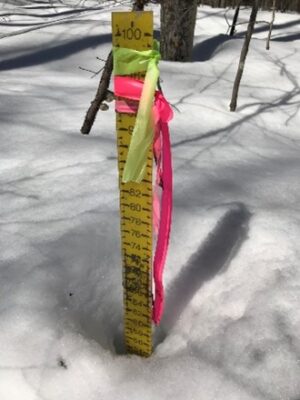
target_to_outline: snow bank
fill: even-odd
[[[113,109],[99,116],[89,137],[81,136],[79,131],[87,107],[95,92],[98,78],[92,80],[79,66],[94,70],[100,67],[95,57],[105,57],[110,49],[110,12],[104,9],[69,14],[67,20],[58,21],[53,8],[46,9],[49,16],[45,20],[45,4],[35,3],[37,17],[33,17],[29,7],[18,8],[24,15],[20,17],[10,3],[1,12],[10,11],[8,25],[2,24],[1,33],[14,35],[1,40],[0,58],[1,134],[0,159],[1,202],[0,229],[0,400],[55,400],[76,399],[129,400],[204,399],[209,400],[296,399],[300,397],[300,359],[299,266],[300,218],[299,45],[296,40],[298,17],[292,14],[278,14],[270,52],[264,50],[266,31],[260,29],[255,33],[242,82],[237,113],[229,113],[228,105],[242,41],[243,27],[234,39],[228,40],[222,10],[199,7],[194,62],[183,65],[165,62],[161,66],[164,92],[175,108],[175,118],[171,125],[173,148],[175,181],[173,230],[166,274],[167,302],[163,322],[155,332],[155,350],[152,358],[144,359],[122,354],[122,297],[116,153]],[[158,8],[155,8],[155,26],[158,27]],[[52,20],[52,26],[35,25]],[[243,11],[241,18],[247,18],[247,11]]]

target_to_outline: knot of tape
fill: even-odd
[[[157,81],[159,74],[157,64],[160,57],[157,50],[152,50],[141,52],[120,48],[114,48],[114,87],[116,98],[123,98],[116,101],[116,111],[122,113],[137,113],[136,121],[132,135],[122,179],[123,182],[142,182],[147,164],[147,156],[150,146],[152,146],[157,167],[154,201],[154,224],[157,229],[157,240],[153,268],[153,273],[155,288],[152,317],[154,322],[158,325],[162,316],[164,301],[164,292],[162,278],[169,242],[172,212],[172,171],[171,150],[168,123],[173,118],[173,112],[169,104],[161,92],[156,90]],[[146,75],[144,81],[125,76],[146,70]],[[161,201],[159,201],[158,188],[162,188]],[[130,100],[139,101],[138,109]]]

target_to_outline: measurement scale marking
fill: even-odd
[[[145,179],[140,184],[132,182],[122,183],[122,176],[127,157],[128,149],[135,123],[136,115],[116,113],[116,126],[118,150],[118,159],[121,219],[121,242],[123,266],[124,310],[124,319],[125,341],[127,351],[144,356],[149,356],[152,351],[152,276],[151,272],[152,262],[152,205],[151,201],[152,195],[152,149],[149,149]],[[152,12],[133,13],[121,12],[114,12],[112,17],[113,41],[114,46],[130,48],[136,50],[146,50],[153,47],[153,17]],[[142,79],[141,74],[134,74],[137,78]]]

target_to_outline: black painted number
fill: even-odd
[[[141,211],[141,205],[136,203],[130,203],[130,209],[133,211]]]
[[[129,28],[127,29],[123,29],[122,31],[122,35],[124,39],[131,40],[135,39],[136,40],[140,40],[142,35],[142,33],[140,29],[138,28]]]
[[[137,189],[135,189],[131,188],[129,191],[130,196],[134,196],[139,198],[140,196],[141,198],[141,190]]]

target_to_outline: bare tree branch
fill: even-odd
[[[113,68],[113,55],[111,50],[106,61],[100,81],[95,97],[90,106],[86,114],[84,122],[81,128],[81,134],[89,134],[94,122],[99,109],[102,102],[105,100],[110,81]]]
[[[107,99],[108,89],[110,83],[113,67],[113,55],[111,50],[105,64],[99,85],[97,90],[96,95],[89,108],[87,112],[85,117],[84,122],[81,128],[81,134],[89,134],[93,125],[99,109],[107,110],[107,106],[101,104]],[[135,0],[133,6],[132,11],[144,11],[144,6],[149,0]]]

